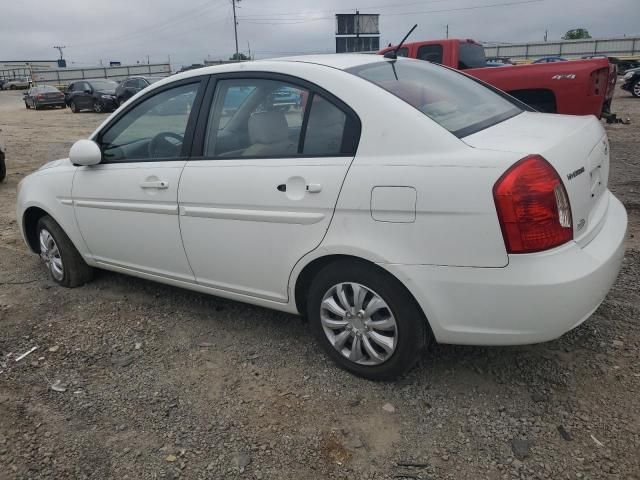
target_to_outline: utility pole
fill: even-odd
[[[548,30],[546,29],[545,28],[544,41],[547,42],[548,36]]]
[[[63,60],[63,49],[68,48],[65,46],[53,46],[53,48],[58,50],[60,55],[60,60]]]
[[[362,51],[361,47],[360,46],[360,26],[359,15],[359,11],[360,10],[356,9],[355,18],[355,26],[356,40],[355,51],[358,52]]]
[[[235,58],[237,61],[240,60],[239,55],[238,42],[237,27],[238,21],[237,23],[236,8],[236,2],[238,2],[241,0],[230,0],[232,1],[233,11],[234,27],[235,43]]]
[[[449,26],[450,25],[446,24],[446,37],[448,40],[449,36]]]
[[[252,60],[251,54],[250,45],[249,41],[247,41],[248,50],[248,54],[249,60]]]

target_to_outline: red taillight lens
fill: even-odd
[[[44,96],[42,95],[37,95],[37,99],[40,100],[44,100]]]
[[[603,68],[598,70],[591,73],[590,80],[590,86],[589,95],[605,95],[609,84],[609,68]]]
[[[555,169],[540,155],[531,155],[520,160],[502,175],[493,187],[493,194],[506,248],[509,253],[530,253],[549,249],[565,243],[573,238],[573,233],[570,203],[562,181]]]

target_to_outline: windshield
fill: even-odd
[[[478,68],[486,67],[486,61],[484,49],[481,45],[474,43],[460,43],[459,54],[459,69]]]
[[[100,91],[101,90],[113,90],[117,87],[117,83],[113,81],[107,80],[92,80],[90,83],[94,90]]]
[[[375,62],[346,70],[379,86],[408,103],[458,137],[466,136],[501,122],[522,112],[521,108],[507,97],[464,75],[447,68],[419,60],[399,59],[395,61]]]
[[[56,87],[48,86],[41,86],[36,88],[38,92],[47,93],[53,93],[58,92],[58,89],[54,88]]]

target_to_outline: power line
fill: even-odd
[[[464,7],[408,12],[401,12],[381,13],[380,16],[400,16],[445,13],[500,7],[521,5],[544,2],[546,0],[521,0],[516,1]],[[259,18],[241,17],[247,23],[269,25],[286,25],[306,23],[310,22],[328,20],[334,20],[335,16],[323,16],[314,18],[300,19],[272,18]]]

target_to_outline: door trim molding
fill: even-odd
[[[178,208],[177,204],[146,203],[126,202],[105,201],[93,200],[74,200],[74,205],[77,207],[92,208],[108,210],[127,211],[133,212],[150,213],[173,215],[178,215]]]
[[[231,208],[201,207],[203,206],[185,206],[181,205],[179,208],[181,216],[230,220],[236,220],[260,222],[310,225],[322,221],[325,217],[325,213],[315,212],[276,211],[262,210],[255,210]]]

